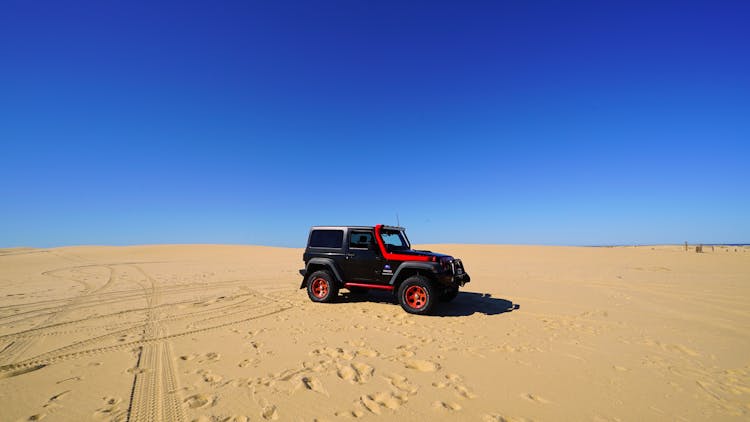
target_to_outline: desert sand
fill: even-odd
[[[748,420],[750,416],[750,248],[720,247],[700,253],[677,246],[604,248],[462,245],[429,245],[424,248],[460,256],[473,279],[452,303],[439,306],[434,317],[408,315],[384,292],[355,297],[343,291],[337,304],[314,304],[300,288],[301,249],[242,246],[176,246],[90,247],[0,250],[0,420],[230,421],[449,420],[485,421],[522,420]]]

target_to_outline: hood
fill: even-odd
[[[446,257],[452,259],[453,257],[449,255],[439,253],[425,250],[406,250],[404,251],[398,251],[398,253],[402,255],[424,256],[431,257],[435,257],[437,261],[441,258]]]

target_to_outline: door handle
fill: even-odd
[[[346,259],[349,259],[355,256],[355,254],[353,253],[347,253],[346,255]]]

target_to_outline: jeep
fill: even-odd
[[[453,300],[458,295],[459,287],[470,281],[470,277],[465,271],[461,260],[450,256],[429,251],[412,249],[403,227],[378,225],[374,226],[316,226],[311,228],[303,258],[306,268],[299,270],[303,278],[300,289],[306,288],[309,298],[315,302],[333,302],[342,287],[354,294],[365,293],[370,290],[383,290],[395,293],[398,302],[406,312],[417,314],[429,314],[438,300],[446,302]]]

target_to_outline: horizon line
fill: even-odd
[[[660,246],[728,246],[741,247],[750,246],[750,242],[713,243],[697,242],[667,243],[613,243],[589,244],[545,243],[491,243],[481,242],[477,243],[467,242],[428,242],[416,244],[425,246],[434,245],[499,246],[536,246],[559,247],[637,247]],[[96,243],[84,244],[76,244],[44,247],[42,246],[0,246],[0,249],[32,249],[39,250],[63,248],[76,247],[128,247],[151,246],[252,246],[278,248],[293,249],[304,249],[306,246],[293,246],[230,242],[226,243],[216,243],[212,242],[202,243],[178,242],[174,243],[139,243],[117,244],[100,244]]]

